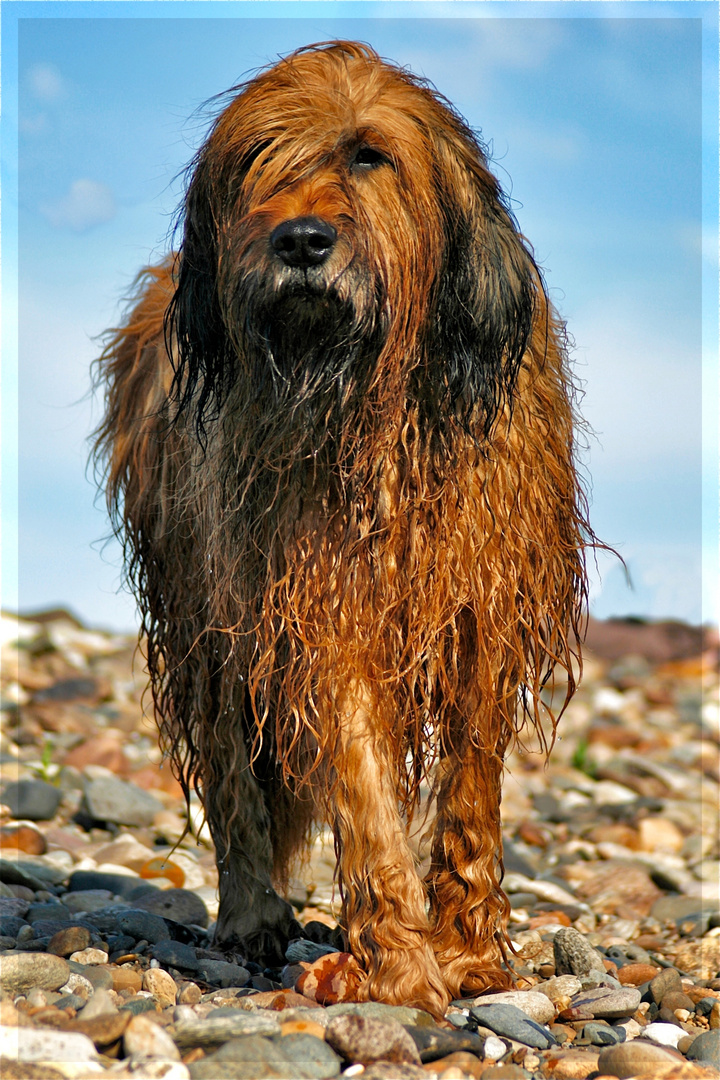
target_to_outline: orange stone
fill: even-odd
[[[140,788],[153,792],[163,792],[184,801],[182,787],[166,763],[163,767],[149,763],[133,774],[131,778],[133,783]]]
[[[301,1019],[297,1019],[281,1023],[281,1035],[284,1036],[291,1034],[309,1034],[324,1040],[325,1032],[323,1026],[313,1021]]]
[[[113,982],[113,990],[119,992],[122,990],[130,990],[134,994],[142,989],[142,973],[130,967],[109,967]]]
[[[535,916],[531,917],[529,921],[529,929],[533,930],[545,926],[553,925],[572,926],[572,921],[563,911],[548,911]]]
[[[130,763],[123,750],[122,745],[118,738],[106,735],[97,735],[71,749],[66,756],[64,764],[74,767],[81,771],[88,765],[100,765],[120,776],[127,776]]]
[[[183,870],[174,863],[163,857],[157,857],[147,861],[139,870],[140,877],[147,879],[163,877],[171,881],[176,888],[182,888],[185,881],[185,875]]]
[[[351,953],[333,953],[321,957],[312,964],[300,964],[304,969],[296,983],[295,989],[304,996],[325,1005],[357,1000],[357,990],[366,976]]]
[[[0,849],[18,850],[31,855],[43,855],[47,849],[45,837],[38,829],[28,824],[9,824],[0,827]]]
[[[639,986],[643,983],[649,981],[657,975],[661,969],[653,965],[638,962],[624,965],[618,969],[617,977],[622,985]]]

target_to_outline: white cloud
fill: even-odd
[[[41,213],[57,228],[69,229],[74,232],[84,232],[115,217],[117,210],[114,194],[107,185],[82,177],[72,183],[67,194],[55,202],[41,205]]]
[[[503,132],[503,142],[514,149],[519,154],[521,148],[523,159],[532,161],[536,170],[542,162],[549,162],[556,166],[568,166],[581,159],[588,151],[588,141],[587,132],[578,124],[567,120],[550,127],[544,128],[517,123],[508,126]]]
[[[602,618],[638,615],[653,619],[674,618],[697,624],[704,622],[717,622],[718,614],[716,579],[709,570],[701,543],[654,542],[644,539],[631,542],[620,548],[631,578],[629,583],[624,568],[613,556],[599,551],[597,568],[593,559],[589,559],[591,611],[597,617]]]
[[[631,479],[641,477],[651,481],[673,462],[677,468],[698,467],[701,443],[701,354],[682,341],[662,311],[644,311],[618,297],[600,296],[598,305],[576,313],[570,326],[577,345],[574,355],[577,375],[585,382],[585,394],[580,411],[596,435],[590,442],[592,468]]]
[[[56,101],[65,95],[66,89],[64,81],[57,68],[53,64],[40,63],[32,65],[27,74],[27,79],[30,92],[36,100],[46,103]]]

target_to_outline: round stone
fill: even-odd
[[[176,888],[148,893],[132,902],[135,907],[185,925],[194,925],[206,928],[209,920],[208,911],[202,899],[189,889]]]
[[[4,805],[8,806],[14,818],[35,821],[50,820],[54,817],[62,798],[62,791],[53,785],[41,780],[33,779],[26,779],[8,783],[3,790],[0,800]]]
[[[686,1052],[687,1058],[691,1060],[707,1062],[720,1069],[720,1029],[712,1029],[704,1032],[695,1038]]]
[[[75,926],[58,931],[50,940],[47,951],[58,956],[66,958],[89,947],[91,939],[90,931],[84,927]]]
[[[564,927],[555,934],[553,941],[556,975],[571,974],[578,976],[584,976],[593,973],[606,973],[601,955],[593,948],[582,934],[573,927]]]
[[[125,1030],[123,1040],[125,1053],[131,1058],[140,1059],[146,1058],[176,1061],[180,1060],[180,1054],[173,1040],[163,1027],[145,1015],[132,1016]]]
[[[152,994],[160,1005],[164,1008],[175,1004],[177,997],[177,987],[171,975],[160,968],[148,968],[143,975],[143,988]]]
[[[367,1064],[381,1060],[396,1063],[406,1062],[420,1065],[420,1056],[414,1041],[408,1033],[397,1021],[383,1020],[350,1014],[333,1018],[326,1027],[325,1036],[327,1043],[345,1059],[353,1063]]]
[[[662,1001],[665,995],[670,992],[682,992],[682,985],[681,978],[678,971],[674,968],[670,967],[664,969],[651,980],[649,989],[655,1003],[659,1005]]]
[[[58,956],[42,953],[33,953],[5,954],[0,957],[0,988],[11,994],[23,994],[35,987],[42,989],[56,990],[66,984],[70,975],[70,969],[67,961]]]
[[[129,990],[135,993],[142,989],[142,974],[130,967],[121,966],[110,968],[112,980],[112,989],[117,992],[124,990]]]
[[[682,1063],[683,1057],[678,1053],[668,1048],[659,1046],[639,1038],[631,1041],[603,1049],[600,1053],[597,1066],[600,1074],[608,1074],[623,1080],[644,1073],[648,1074],[657,1066]]]

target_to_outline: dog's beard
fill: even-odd
[[[319,425],[336,425],[362,401],[384,340],[384,332],[377,314],[380,307],[377,303],[367,304],[368,289],[366,282],[342,296],[334,286],[326,287],[320,278],[306,280],[293,274],[271,290],[252,290],[241,300],[244,313],[242,351],[248,363],[253,399],[263,410],[282,408],[288,421],[298,421],[300,428],[317,430]]]

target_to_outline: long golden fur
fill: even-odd
[[[298,928],[289,905],[274,892],[316,820],[325,818],[334,830],[346,942],[367,973],[360,997],[422,1005],[439,1015],[452,997],[510,983],[505,954],[500,796],[504,751],[526,720],[539,729],[547,714],[540,695],[556,667],[563,669],[569,698],[585,600],[584,547],[592,540],[574,464],[572,399],[563,327],[548,302],[539,272],[472,131],[430,86],[357,43],[337,42],[300,50],[235,90],[191,167],[179,253],[141,275],[133,308],[99,359],[107,412],[97,435],[96,458],[106,473],[108,500],[141,610],[159,729],[185,789],[200,792],[217,850],[221,886],[216,942],[255,958],[277,959]],[[431,781],[437,809],[429,873],[420,880],[406,838],[422,780]]]

